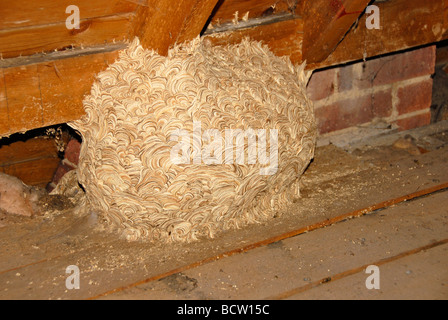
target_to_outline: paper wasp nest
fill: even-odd
[[[121,53],[118,60],[99,75],[84,103],[86,114],[81,120],[69,124],[82,134],[83,141],[78,170],[78,179],[85,189],[88,204],[109,224],[120,229],[128,239],[156,239],[164,241],[187,241],[196,239],[200,236],[212,236],[218,231],[267,220],[280,213],[299,195],[299,179],[314,153],[316,131],[312,105],[306,94],[306,85],[310,74],[304,71],[304,65],[296,67],[286,58],[276,57],[265,45],[245,39],[241,44],[218,47],[198,38],[190,42],[172,48],[166,57],[142,48],[137,39]]]

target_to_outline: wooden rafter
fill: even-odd
[[[55,52],[63,52],[70,48],[82,48],[119,42],[126,39],[131,29],[131,21],[137,6],[133,1],[119,0],[43,0],[36,1],[22,0],[9,1],[0,0],[0,57],[4,59],[30,55]],[[67,29],[66,24],[67,15],[66,8],[70,5],[75,5],[80,9],[80,29]]]
[[[116,52],[94,54],[66,59],[49,61],[22,66],[0,69],[0,137],[18,132],[23,132],[29,130],[79,119],[84,113],[82,102],[83,98],[89,91],[97,73],[103,70],[118,57]]]
[[[83,98],[89,91],[95,76],[98,72],[105,69],[117,56],[117,51],[108,53],[100,53],[60,60],[59,59],[0,69],[0,137],[5,135],[69,121],[77,119],[84,114],[82,103]],[[162,54],[166,54],[170,45],[192,39],[200,34],[218,0],[184,0],[180,1],[162,0],[154,0],[138,7],[136,13],[129,37],[139,36],[144,47],[157,50]],[[12,52],[11,56],[17,55]]]
[[[263,42],[265,44],[278,56],[288,56],[294,63],[301,63],[302,59],[301,44],[303,36],[303,21],[300,19],[291,19],[283,21],[270,24],[260,25],[250,28],[238,29],[223,35],[216,37],[212,34],[205,36],[206,39],[210,40],[213,45],[218,45],[235,44],[241,42],[243,38],[247,37],[254,40]]]
[[[168,51],[169,47],[176,43],[180,43],[194,38],[199,35],[206,24],[218,0],[180,0],[176,1],[168,0],[155,0],[148,1],[146,5],[140,6],[137,10],[133,31],[131,33],[131,38],[138,36],[143,47],[156,50],[164,56]]]
[[[310,63],[316,63],[324,60],[331,54],[364,10],[371,0],[314,0],[312,1],[306,1],[303,8],[304,22],[303,57]]]
[[[315,69],[344,63],[399,51],[428,44],[434,43],[448,39],[448,0],[430,0],[426,1],[416,0],[393,0],[395,1],[377,2],[373,3],[379,7],[380,17],[380,30],[374,29],[370,30],[366,28],[366,14],[362,15],[353,31],[348,33],[333,52],[324,60],[314,64],[309,64],[310,69]]]
[[[226,23],[234,21],[236,16],[240,21],[247,15],[248,19],[273,16],[288,13],[298,13],[299,2],[303,2],[305,0],[229,0],[219,1],[219,2],[211,19],[212,26],[219,26]]]
[[[0,60],[0,137],[18,132],[79,119],[83,114],[82,99],[89,91],[96,74],[117,58],[120,47],[112,47],[109,43],[101,50],[88,51],[77,56],[76,52],[56,52],[42,56],[42,60],[30,57],[21,57],[26,62],[11,63],[14,59]],[[394,0],[373,3],[379,7],[381,14],[381,30],[368,30],[365,25],[366,15],[361,16],[358,23],[343,39],[332,53],[324,60],[313,64],[307,59],[309,69],[316,69],[371,57],[382,54],[399,51],[448,39],[448,0]],[[240,41],[245,36],[262,41],[268,45],[274,53],[280,56],[287,54],[296,65],[306,60],[302,55],[302,44],[305,27],[300,12],[289,20],[235,30],[213,38],[213,34],[205,36],[218,46]],[[158,50],[162,47],[166,50],[171,45],[184,39],[195,37],[205,23],[203,17],[196,21],[192,18],[204,2],[189,0],[196,3],[196,10],[192,5],[182,21],[177,23],[178,29],[169,36],[169,26],[153,30],[154,36],[159,35],[160,40]],[[150,34],[151,26],[140,23],[141,31]],[[158,19],[168,19],[163,15],[159,15]],[[312,2],[316,0],[307,0],[301,3]],[[157,48],[157,41],[151,48]],[[151,0],[152,3],[163,0]],[[196,26],[191,28],[185,26],[193,26],[197,22]],[[210,5],[207,10],[212,10]]]

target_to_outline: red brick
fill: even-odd
[[[372,110],[373,116],[379,118],[383,118],[391,116],[393,107],[392,106],[392,89],[387,89],[389,90],[378,92],[372,95],[372,102],[371,100]]]
[[[52,182],[56,184],[56,186],[61,179],[67,172],[71,171],[71,168],[61,163],[57,169],[54,175],[53,180]]]
[[[79,141],[75,139],[71,139],[67,145],[65,151],[65,158],[72,163],[76,165],[78,165],[79,157],[80,153],[81,145]]]
[[[365,62],[362,75],[359,81],[358,86],[361,88],[368,88],[374,86],[390,84],[399,81],[415,78],[421,76],[434,74],[435,69],[436,49],[434,45],[427,47],[405,52],[374,59]]]
[[[71,170],[73,170],[77,168],[77,165],[72,163],[73,162],[68,161],[66,158],[62,160],[62,163],[63,165]]]
[[[316,101],[329,97],[330,95],[334,93],[334,86],[335,88],[334,82],[336,69],[332,68],[333,69],[328,69],[314,72],[308,84],[307,89],[308,94],[311,100]]]
[[[375,118],[381,118],[390,116],[392,112],[392,97],[391,90],[387,90],[371,94],[367,94],[362,97],[338,101],[335,103],[318,108],[315,111],[315,115],[317,120],[319,132],[322,134],[366,123],[371,121]]]
[[[360,99],[350,99],[339,101],[333,104],[321,107],[315,110],[316,120],[317,118],[318,129],[321,134],[343,129],[352,126],[368,122],[374,119],[371,107],[371,101],[370,96],[366,96]]]
[[[423,114],[402,119],[396,121],[396,123],[401,131],[406,130],[408,130],[424,126],[430,124],[431,118],[431,114],[429,110],[428,112],[427,112]]]
[[[355,80],[353,71],[354,65],[349,65],[341,67],[338,70],[338,86],[339,92],[347,91],[352,89]]]
[[[399,103],[398,103],[397,108],[399,115],[404,114],[424,109],[429,109],[431,105],[432,99],[432,91],[433,83],[432,79],[428,79],[417,83],[408,85],[399,89],[398,92]]]

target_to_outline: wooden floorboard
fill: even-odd
[[[129,243],[100,230],[93,214],[80,217],[69,212],[54,216],[39,217],[0,229],[0,299],[49,299],[128,298],[133,296],[141,298],[162,298],[167,295],[171,297],[179,292],[200,298],[209,298],[209,292],[197,290],[200,278],[196,273],[221,263],[235,261],[241,266],[246,256],[262,251],[275,252],[279,258],[285,255],[298,255],[298,260],[291,259],[298,277],[287,278],[277,274],[272,275],[289,284],[276,293],[268,287],[258,290],[243,282],[231,283],[230,287],[218,288],[212,294],[226,298],[236,284],[239,298],[257,293],[262,298],[294,289],[308,283],[383,259],[383,255],[363,257],[362,253],[370,243],[366,234],[385,226],[390,234],[381,233],[378,242],[382,247],[372,245],[370,249],[393,256],[448,238],[446,234],[446,211],[439,217],[436,210],[424,211],[432,200],[436,208],[446,208],[442,191],[422,198],[423,194],[446,188],[448,181],[448,147],[441,147],[416,157],[402,150],[394,150],[386,147],[363,154],[349,154],[333,146],[318,148],[315,159],[303,177],[302,199],[284,213],[281,217],[266,223],[224,232],[214,239],[185,244]],[[308,247],[318,260],[312,263],[314,273],[304,274],[303,245],[299,251],[290,250],[289,242],[309,238]],[[77,265],[81,272],[81,290],[67,290],[65,286],[66,275],[65,270],[68,265]],[[266,261],[260,260],[256,266],[247,267],[247,272],[276,272],[278,266],[271,263],[278,257],[271,257]],[[210,280],[224,282],[226,276],[219,268]],[[345,250],[348,260],[334,261],[336,250]],[[159,292],[151,289],[154,284],[166,285],[175,289]],[[362,217],[347,220],[354,212],[361,213]],[[316,241],[325,241],[335,248],[318,245]],[[381,207],[388,207],[373,214],[366,214]],[[407,208],[404,213],[396,214],[397,208]],[[395,229],[400,230],[396,238],[392,236]],[[404,201],[413,197],[420,197],[413,201]],[[311,230],[310,226],[316,226],[312,232],[300,233]],[[332,239],[331,235],[346,239]],[[300,283],[289,281],[297,278]],[[341,232],[329,232],[335,228]],[[426,242],[419,241],[424,236]],[[423,207],[415,206],[422,203]]]
[[[448,191],[399,205],[373,214],[350,220],[266,246],[255,249],[245,254],[222,259],[155,282],[151,282],[116,294],[115,298],[138,299],[275,299],[296,298],[305,299],[318,296],[312,290],[324,290],[330,282],[333,288],[331,299],[343,298],[351,295],[343,285],[339,290],[338,282],[352,275],[357,275],[356,291],[352,292],[351,298],[368,298],[370,293],[365,284],[368,274],[360,275],[368,265],[378,265],[380,271],[388,269],[380,278],[384,290],[377,292],[376,298],[381,298],[382,293],[387,294],[395,275],[400,278],[402,271],[395,271],[391,264],[402,260],[440,246],[447,250],[448,238]],[[446,258],[436,254],[430,255],[431,259],[421,261],[416,277],[422,276],[414,281],[426,282],[424,274],[430,274],[434,268],[438,270],[438,286],[427,288],[426,297],[436,298],[448,297],[448,271],[439,270]],[[419,296],[404,289],[397,298],[410,299]],[[172,282],[178,285],[173,287]],[[181,290],[186,287],[191,289]]]
[[[446,240],[429,248],[425,247],[425,249],[405,256],[385,264],[380,267],[380,278],[379,289],[374,289],[366,290],[365,283],[368,274],[365,273],[365,269],[358,272],[342,278],[337,281],[333,281],[317,286],[310,290],[295,294],[288,297],[288,299],[306,299],[310,300],[325,299],[337,299],[350,300],[354,299],[373,300],[400,300],[404,299],[409,300],[446,300],[448,297],[448,275],[447,271],[448,259],[448,245]]]

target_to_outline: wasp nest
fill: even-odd
[[[121,53],[118,60],[99,75],[84,103],[86,114],[82,119],[69,124],[81,133],[83,141],[77,175],[84,188],[89,205],[101,214],[105,221],[121,230],[128,239],[159,239],[163,241],[189,241],[204,235],[211,237],[218,231],[242,226],[249,223],[265,221],[277,215],[299,196],[299,178],[313,156],[316,131],[312,105],[306,94],[306,84],[310,75],[302,66],[295,67],[287,58],[278,58],[264,45],[246,39],[237,45],[213,46],[200,38],[172,48],[166,57],[142,48],[137,39]],[[230,132],[237,133],[235,142],[226,135]]]

